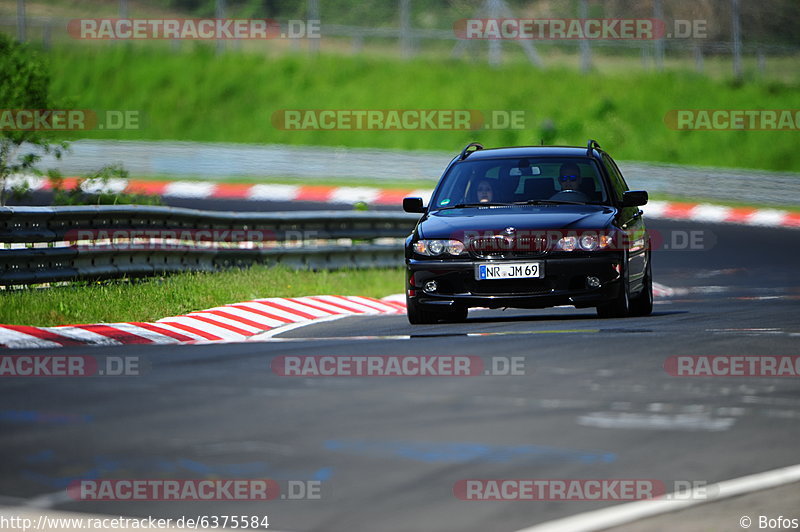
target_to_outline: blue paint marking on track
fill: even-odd
[[[615,461],[617,457],[614,453],[599,451],[585,451],[535,445],[515,445],[510,446],[460,442],[446,443],[412,442],[399,441],[391,442],[380,442],[329,440],[324,442],[325,450],[378,457],[395,457],[430,463],[438,462],[451,463],[460,463],[478,461],[493,463],[504,463],[515,461],[545,460],[549,462],[562,460],[584,463],[610,463]]]
[[[333,468],[329,467],[325,467],[318,470],[314,472],[311,479],[319,481],[326,481],[330,479],[333,474]]]
[[[0,412],[0,422],[27,423],[63,424],[78,423],[89,423],[93,421],[92,416],[71,414],[54,413],[50,413],[34,411],[6,410]]]
[[[40,485],[46,486],[53,489],[66,489],[72,482],[84,480],[95,480],[101,477],[99,469],[90,469],[74,476],[54,477],[32,471],[24,470],[20,473],[24,479],[28,480]]]
[[[187,476],[205,478],[239,478],[268,477],[275,480],[283,480],[306,479],[324,481],[331,479],[333,475],[333,467],[325,467],[315,470],[288,470],[273,466],[264,462],[253,462],[226,464],[208,464],[187,458],[169,459],[158,457],[130,458],[118,459],[98,454],[82,471],[75,471],[75,465],[69,465],[70,475],[49,475],[41,473],[34,468],[22,470],[21,474],[24,479],[55,489],[65,489],[71,482],[83,480],[95,480],[122,473],[129,476],[136,470],[138,477],[146,476],[157,477],[172,476],[176,478]],[[25,462],[33,466],[44,464],[52,464],[57,457],[52,450],[44,450],[24,457]]]
[[[52,461],[55,457],[55,451],[51,449],[46,449],[23,457],[23,462],[30,464],[46,463]]]

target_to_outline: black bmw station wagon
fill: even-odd
[[[596,307],[599,317],[644,316],[652,312],[652,283],[650,239],[639,207],[648,202],[647,191],[630,191],[614,160],[592,139],[586,147],[537,146],[488,149],[473,142],[449,163],[426,208],[422,198],[404,198],[404,211],[423,214],[404,246],[407,271],[406,295],[408,320],[413,324],[465,320],[469,307],[512,308],[542,308],[568,304],[579,308]]]

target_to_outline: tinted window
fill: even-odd
[[[614,194],[617,200],[621,200],[624,191],[628,190],[627,185],[622,175],[614,161],[607,155],[603,153],[603,163],[610,177],[611,182],[614,189]]]
[[[616,172],[623,186],[625,191],[629,190],[629,188],[625,180],[623,175],[619,169],[615,161],[609,156],[607,156],[612,165]]]

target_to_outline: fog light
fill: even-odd
[[[587,287],[592,288],[596,288],[600,287],[601,283],[599,278],[592,276],[588,276],[586,280]]]
[[[427,281],[424,286],[424,290],[427,292],[436,292],[438,287],[436,281]]]

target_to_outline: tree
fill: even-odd
[[[7,182],[10,175],[27,172],[39,173],[35,166],[44,154],[52,154],[58,159],[67,148],[67,142],[55,142],[51,133],[46,131],[38,131],[34,128],[18,130],[15,125],[8,126],[8,119],[18,110],[45,110],[54,108],[49,93],[50,77],[46,62],[27,45],[15,41],[6,35],[0,33],[0,112],[5,115],[4,120],[0,121],[0,206],[5,204],[7,190]]]

